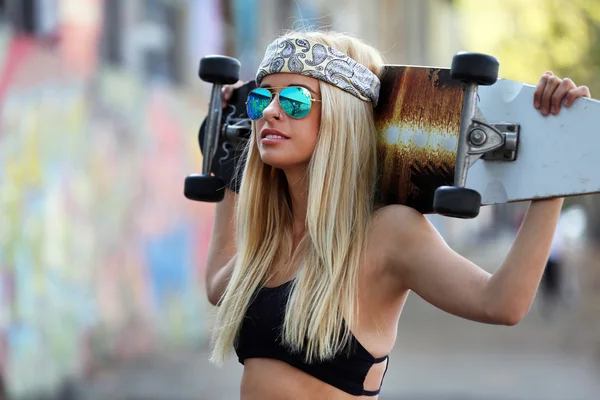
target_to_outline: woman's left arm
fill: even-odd
[[[533,301],[549,256],[549,252],[563,203],[562,197],[556,199],[532,201],[512,246],[501,267],[489,279],[486,286],[484,305],[486,304],[489,314],[500,317],[500,323],[511,325],[518,323],[528,312]]]
[[[500,299],[500,301],[492,301],[493,304],[513,310],[511,321],[515,323],[521,320],[528,312],[532,303],[549,255],[549,251],[563,204],[563,198],[532,201],[514,242],[506,258],[502,268],[490,278],[487,287],[488,296],[492,299]],[[541,77],[534,94],[534,107],[539,110],[545,116],[556,115],[560,112],[561,106],[570,107],[578,97],[590,97],[590,92],[587,86],[576,86],[570,78],[561,79],[555,76],[552,71],[548,71]]]
[[[406,207],[390,207],[382,219],[384,228],[380,239],[391,244],[385,249],[387,261],[398,283],[398,288],[412,290],[433,305],[447,312],[469,319],[485,323],[511,325],[516,324],[529,312],[548,258],[552,241],[563,203],[562,198],[532,201],[511,248],[500,268],[492,275],[450,249],[424,216]],[[534,107],[544,115],[557,114],[562,106],[569,107],[578,97],[590,97],[589,89],[584,86],[577,87],[570,79],[559,79],[549,71],[542,76],[534,94]],[[385,238],[395,238],[405,243],[402,247]]]

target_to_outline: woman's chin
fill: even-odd
[[[268,154],[261,154],[261,158],[264,163],[274,168],[285,170],[291,170],[303,165],[305,166],[308,164],[305,162],[301,162],[297,160],[290,159],[290,157],[276,156]]]
[[[291,166],[289,162],[284,162],[281,160],[275,160],[268,158],[263,158],[263,162],[267,165],[268,165],[274,168],[285,170],[285,169],[289,169],[292,165]]]

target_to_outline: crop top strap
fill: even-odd
[[[387,360],[386,367],[383,374],[380,385],[379,389],[371,391],[372,390],[367,390],[363,389],[363,395],[368,396],[376,396],[380,393],[383,382],[384,379],[388,369],[389,363],[389,356],[385,356],[380,358],[374,358],[374,364],[378,364]]]

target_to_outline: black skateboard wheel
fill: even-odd
[[[451,78],[468,83],[475,83],[479,85],[492,85],[498,80],[499,66],[499,61],[494,57],[486,54],[467,52],[459,52],[453,58],[451,68]]]
[[[219,177],[194,174],[186,177],[184,185],[184,193],[185,197],[191,200],[205,202],[211,202],[215,203],[223,200],[226,186],[223,180]]]
[[[200,60],[199,71],[199,75],[202,80],[210,83],[217,84],[227,85],[236,83],[239,80],[241,64],[237,59],[225,56],[214,55],[216,56],[208,56],[204,57]]]
[[[443,216],[466,219],[478,217],[481,204],[481,196],[477,191],[463,187],[449,186],[441,186],[435,190],[433,207],[435,212]]]

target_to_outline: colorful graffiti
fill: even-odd
[[[203,324],[206,304],[202,290],[202,269],[212,222],[212,206],[190,202],[183,197],[184,176],[199,169],[200,160],[194,135],[202,114],[198,112],[201,99],[163,87],[146,87],[130,73],[98,67],[92,69],[89,62],[72,63],[72,57],[52,46],[25,38],[4,37],[7,48],[0,84],[2,103],[0,118],[0,338],[4,344],[0,352],[0,366],[7,388],[16,396],[52,390],[66,379],[87,374],[108,357],[126,357],[150,350],[159,342],[179,343],[202,340],[206,328]]]

